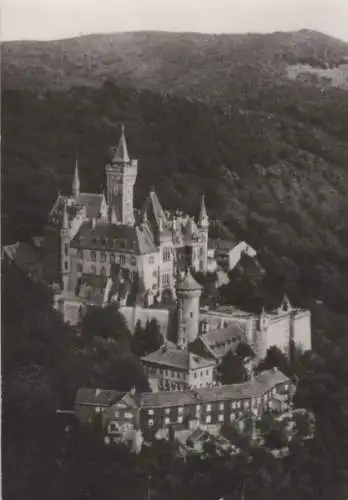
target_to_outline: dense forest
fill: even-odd
[[[321,300],[338,310],[345,311],[348,301],[348,217],[348,148],[347,135],[348,99],[343,91],[333,91],[332,97],[319,105],[322,118],[319,123],[319,108],[312,93],[301,105],[299,96],[278,94],[264,95],[261,108],[242,113],[239,107],[230,107],[228,113],[223,109],[171,96],[160,96],[149,92],[119,88],[107,82],[101,89],[77,88],[64,92],[48,92],[42,97],[28,91],[5,90],[3,96],[3,193],[4,241],[13,241],[41,232],[45,219],[58,190],[68,193],[71,188],[74,160],[78,153],[83,191],[101,191],[105,185],[104,163],[110,146],[118,141],[121,123],[125,123],[131,156],[139,158],[139,172],[136,187],[136,205],[140,205],[150,185],[154,184],[165,208],[178,207],[197,215],[200,193],[205,192],[209,213],[212,219],[218,219],[225,235],[246,240],[258,250],[261,263],[297,302],[312,298]],[[278,111],[273,111],[276,102]]]
[[[2,293],[4,498],[36,500],[62,498],[74,500],[121,497],[125,499],[231,499],[280,499],[343,499],[347,498],[348,429],[348,328],[348,94],[342,90],[287,81],[284,66],[303,61],[322,67],[338,65],[347,52],[347,45],[319,34],[302,33],[228,38],[196,36],[157,39],[144,50],[150,35],[127,36],[119,47],[116,39],[85,38],[64,42],[65,58],[61,59],[63,41],[50,44],[14,44],[4,47],[5,84],[2,93],[2,243],[10,243],[40,234],[57,191],[70,192],[75,159],[78,155],[83,191],[101,191],[105,186],[104,165],[110,146],[116,143],[124,122],[131,156],[140,158],[135,205],[140,206],[150,185],[154,185],[165,209],[178,207],[193,214],[198,213],[200,194],[204,191],[215,234],[248,241],[258,252],[258,264],[246,260],[230,274],[230,283],[220,291],[220,300],[255,309],[278,304],[285,291],[293,302],[311,308],[313,323],[313,353],[300,357],[290,371],[299,381],[297,404],[313,410],[318,430],[313,441],[295,443],[288,460],[278,461],[265,450],[256,450],[247,439],[240,457],[218,457],[212,448],[202,459],[182,463],[171,443],[155,442],[137,457],[120,448],[111,458],[92,437],[76,435],[69,441],[54,410],[71,407],[76,390],[82,385],[144,390],[149,386],[136,356],[162,343],[154,324],[132,337],[116,309],[90,311],[79,338],[52,308],[52,297],[45,287],[32,283],[13,266],[2,266]],[[164,44],[162,65],[148,65],[153,57],[156,62]],[[222,378],[237,377],[223,366]],[[123,59],[116,60],[115,42]]]

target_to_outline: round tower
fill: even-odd
[[[177,283],[176,291],[177,299],[178,320],[177,331],[177,342],[179,346],[184,347],[189,343],[194,341],[197,337],[199,332],[199,320],[200,298],[202,290],[202,286],[194,279],[189,269],[185,274],[184,278]]]

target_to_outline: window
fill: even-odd
[[[154,415],[154,410],[150,409],[149,411],[148,409],[148,415]]]
[[[218,416],[218,420],[219,422],[223,422],[224,420],[224,415],[223,414],[219,414]]]
[[[179,407],[178,410],[178,414],[182,414],[183,412],[183,407]]]
[[[272,391],[272,392],[273,397],[276,393],[276,388],[273,388]]]
[[[119,411],[115,411],[114,414],[114,415],[116,418],[119,417]]]
[[[236,417],[234,413],[231,413],[230,416],[230,421],[233,422],[234,421]]]
[[[83,250],[79,249],[77,252],[77,255],[79,259],[83,259]]]
[[[130,264],[134,266],[136,265],[136,258],[135,256],[131,256],[130,260]]]
[[[207,404],[206,407],[206,411],[209,412],[213,409],[212,408],[211,404]]]
[[[93,264],[90,269],[90,273],[92,274],[96,274],[96,268]]]
[[[65,242],[64,248],[65,256],[68,256],[69,250],[68,244],[66,243]]]
[[[100,413],[101,408],[100,407],[96,407],[95,409],[96,413]]]
[[[65,261],[64,266],[65,270],[68,270],[68,263],[69,262]]]
[[[237,403],[236,402],[232,402],[231,404],[231,408],[234,409],[238,408],[237,407]]]
[[[194,378],[197,378],[197,372],[194,372]]]
[[[209,370],[206,370],[206,373],[205,373],[207,377],[209,374]]]
[[[123,265],[126,263],[126,256],[124,255],[120,255],[120,264]]]
[[[151,266],[151,264],[153,265],[155,261],[155,259],[153,255],[150,255],[148,261]]]
[[[130,418],[130,420],[133,416],[133,414],[129,412],[126,412],[124,415],[125,418]]]
[[[219,406],[219,410],[224,410],[224,403],[220,403]]]
[[[96,260],[96,251],[92,250],[91,253],[91,259],[94,263]]]
[[[102,262],[106,262],[106,254],[105,252],[101,252],[100,255],[100,261]]]
[[[153,271],[153,277],[155,277],[156,279],[157,275],[157,271],[155,268]]]
[[[170,419],[168,417],[166,418],[165,418],[164,422],[167,426],[170,422]]]
[[[156,290],[157,289],[157,285],[155,284],[152,285],[152,290]]]
[[[182,423],[183,422],[183,418],[184,417],[180,416],[178,418],[178,423]]]
[[[266,401],[267,403],[268,395],[268,394],[265,394],[263,398],[265,403]]]
[[[114,263],[115,261],[115,255],[114,254],[110,254],[110,263]]]
[[[244,407],[245,409],[249,409],[250,405],[250,403],[247,399],[244,403]]]
[[[200,405],[196,405],[196,413],[200,413],[201,409],[201,406]]]
[[[169,284],[169,274],[167,273],[163,273],[162,278],[163,287],[164,286],[168,286]]]
[[[77,271],[78,273],[82,273],[83,269],[82,263],[81,265],[80,262],[77,266]]]
[[[153,419],[149,419],[148,422],[148,426],[150,427],[154,426],[154,420]]]
[[[165,409],[165,414],[168,415],[170,414],[170,409],[168,408]]]
[[[163,251],[163,262],[169,261],[171,257],[171,249],[169,248],[164,248]]]
[[[105,266],[101,266],[100,273],[102,276],[106,276],[106,270]]]
[[[207,425],[209,423],[211,423],[211,416],[209,415],[207,416],[206,417],[206,421]]]

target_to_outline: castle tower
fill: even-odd
[[[128,153],[128,149],[125,134],[124,126],[122,124],[121,136],[117,147],[112,149],[110,161],[106,166],[107,188],[107,202],[109,207],[115,209],[115,213],[119,224],[126,225],[134,225],[134,205],[133,201],[134,193],[134,186],[137,175],[137,160],[131,160]]]
[[[202,286],[194,279],[189,268],[183,279],[177,283],[176,291],[177,299],[178,322],[177,329],[177,344],[182,347],[186,347],[188,343],[192,342],[197,338],[199,331],[199,312],[200,298],[202,290]]]
[[[76,158],[75,165],[74,177],[72,187],[72,194],[76,201],[80,194],[80,181],[79,176],[78,161]]]
[[[208,240],[209,224],[209,220],[206,208],[204,194],[202,194],[200,212],[198,220],[198,224],[200,239],[200,245],[201,243],[200,252],[200,270],[204,272],[208,270]]]
[[[61,227],[60,232],[60,258],[61,278],[62,282],[63,292],[67,292],[69,289],[69,285],[71,269],[70,256],[70,247],[69,224],[68,215],[67,211],[66,202],[63,202],[63,210]]]

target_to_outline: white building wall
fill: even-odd
[[[214,382],[214,366],[210,366],[212,367],[208,367],[200,369],[190,370],[188,373],[188,385],[193,388],[197,388],[211,386]]]
[[[131,333],[134,333],[137,322],[140,321],[141,326],[144,328],[148,320],[150,323],[150,321],[155,318],[159,326],[160,331],[164,338],[166,338],[167,334],[169,319],[169,310],[165,309],[149,309],[136,306],[134,307],[121,307],[120,310],[126,320],[128,328],[130,329]]]
[[[293,320],[292,329],[293,327],[293,338],[295,345],[299,347],[305,351],[307,350],[311,350],[312,346],[311,335],[311,316],[309,311],[301,311],[294,315]]]
[[[146,290],[151,290],[155,295],[158,291],[158,278],[159,268],[160,256],[159,252],[155,253],[149,254],[139,256],[139,263],[138,268],[139,274],[143,280]]]
[[[270,319],[267,330],[265,332],[265,338],[264,336],[266,350],[271,347],[274,346],[278,347],[281,351],[288,355],[289,350],[290,334],[290,314],[286,314],[280,318],[274,319]]]

